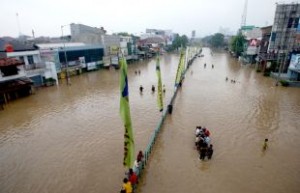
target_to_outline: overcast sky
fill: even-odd
[[[164,29],[170,29],[180,34],[185,34],[191,37],[191,31],[196,29],[196,36],[201,37],[219,32],[220,27],[228,28],[235,33],[241,24],[245,0],[0,0],[1,11],[0,14],[0,36],[10,36],[15,37],[19,35],[18,24],[19,19],[21,34],[32,35],[32,28],[37,36],[61,36],[61,25],[73,23],[79,23],[95,27],[99,27],[103,26],[109,33],[120,32],[128,32],[138,35],[147,28]],[[299,2],[299,0],[288,0],[284,1],[268,0],[248,0],[247,18],[246,24],[260,27],[273,24],[276,2],[282,3]],[[66,29],[66,34],[70,33],[69,29]],[[17,20],[16,12],[19,15]]]

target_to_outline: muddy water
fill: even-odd
[[[35,95],[12,102],[5,107],[5,111],[0,111],[0,193],[34,193],[49,192],[53,193],[62,192],[82,193],[103,192],[117,192],[121,186],[125,171],[122,165],[123,161],[123,139],[124,129],[119,116],[119,71],[111,70],[100,70],[71,78],[72,85],[67,87],[64,81],[57,87],[50,87],[37,90]],[[136,146],[136,151],[145,149],[151,134],[157,124],[160,116],[156,104],[156,95],[151,93],[151,86],[157,82],[154,59],[128,65],[128,70],[131,110]],[[161,59],[161,68],[167,89],[165,99],[170,98],[172,94],[173,82],[178,62],[178,56],[166,56]],[[144,86],[144,93],[140,95],[139,88],[140,84]],[[135,74],[135,70],[141,70],[140,76]]]
[[[300,139],[300,88],[292,88],[274,87],[274,81],[259,74],[252,68],[248,66],[241,66],[234,60],[223,53],[215,53],[211,56],[209,51],[205,49],[205,57],[197,60],[190,69],[182,89],[177,96],[173,115],[167,118],[155,150],[142,183],[141,192],[145,193],[162,192],[167,193],[171,192],[234,193],[246,193],[261,192],[268,193],[287,192],[291,193],[300,192]],[[211,161],[200,161],[194,147],[194,129],[196,125],[206,126],[211,132],[215,152]],[[269,138],[269,149],[263,153],[262,146],[264,138]],[[225,82],[226,75],[229,79],[235,79],[237,83]],[[202,66],[207,63],[206,69]],[[210,67],[214,64],[214,70]]]
[[[215,53],[212,57],[206,48],[204,58],[198,58],[188,71],[184,84],[175,101],[173,115],[167,119],[140,187],[140,192],[300,192],[300,151],[296,148],[300,147],[300,89],[273,87],[273,81],[258,74],[252,68],[240,65],[224,53]],[[55,192],[87,193],[98,192],[117,192],[120,188],[124,170],[122,166],[123,152],[123,128],[119,115],[119,72],[114,70],[102,70],[71,78],[72,86],[67,86],[63,81],[60,86],[40,89],[32,96],[15,101],[6,106],[4,111],[0,111],[0,192],[26,193]],[[155,64],[152,59],[128,66],[131,111],[137,151],[146,147],[148,140],[160,117],[156,104],[156,96],[150,93],[151,85],[156,84]],[[195,125],[203,125],[211,130],[215,152],[212,160],[201,163],[194,148],[194,129]],[[174,55],[164,55],[161,61],[162,78],[167,90],[164,100],[168,101],[172,95],[178,57]],[[270,139],[269,148],[265,153],[260,150],[265,137]],[[225,81],[225,76],[238,81],[234,84]],[[142,84],[145,92],[140,94],[138,88]],[[135,70],[141,70],[141,75],[135,74]],[[205,61],[208,65],[206,69],[202,66]],[[211,70],[211,63],[216,67]]]

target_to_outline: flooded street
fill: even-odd
[[[300,192],[300,88],[274,87],[274,80],[264,77],[250,66],[243,66],[225,53],[214,53],[211,57],[209,49],[204,49],[205,57],[196,59],[188,71],[183,86],[179,91],[174,104],[173,114],[167,117],[140,185],[139,191],[143,193],[199,192],[206,193],[251,193],[255,192],[274,193],[291,193]],[[9,103],[0,114],[0,193],[77,193],[116,192],[120,190],[125,171],[122,165],[123,159],[123,138],[124,130],[119,113],[119,70],[101,70],[70,78],[73,86],[67,86],[64,82],[57,86],[40,89],[32,96]],[[128,71],[131,112],[135,138],[136,150],[144,150],[161,116],[156,104],[156,94],[151,94],[151,85],[157,85],[154,60],[148,60],[129,65]],[[215,151],[212,160],[203,162],[198,159],[198,155],[194,147],[194,133],[196,125],[206,126],[210,130]],[[165,105],[171,99],[179,55],[163,55],[161,59],[162,81],[166,86]],[[261,152],[264,138],[269,138],[269,149],[265,152]],[[237,81],[236,84],[224,81],[226,76]],[[144,94],[139,93],[139,85],[144,85]],[[135,74],[135,70],[141,70],[141,75]],[[214,70],[210,67],[214,63]],[[207,67],[202,67],[205,62]]]
[[[248,193],[259,192],[270,193],[287,192],[291,193],[300,192],[300,140],[300,92],[299,88],[274,87],[274,80],[264,77],[253,69],[246,66],[241,66],[233,59],[222,53],[215,53],[211,57],[209,50],[204,50],[205,57],[195,61],[187,74],[184,84],[175,101],[175,109],[173,115],[167,118],[142,184],[141,192],[146,193],[160,192],[169,193],[173,192],[232,193]],[[198,155],[194,147],[194,134],[196,125],[206,126],[211,132],[211,136],[214,147],[214,154],[212,160],[203,162],[198,159]],[[269,138],[269,148],[266,152],[262,152],[262,145],[265,138]],[[237,83],[225,82],[226,75],[229,79],[235,79]],[[203,63],[207,63],[207,68],[203,69]],[[214,64],[214,70],[210,67]]]

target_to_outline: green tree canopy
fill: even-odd
[[[131,35],[127,32],[120,32],[116,34],[119,36],[129,36]]]
[[[186,47],[188,43],[188,37],[185,35],[180,36],[179,34],[175,34],[175,37],[172,43],[172,45],[173,49],[177,49],[181,47],[182,45],[182,47]]]
[[[234,38],[231,39],[230,46],[231,50],[236,53],[237,56],[240,56],[244,50],[244,45],[246,41],[245,37],[240,33],[237,35],[232,37]]]
[[[182,35],[184,36],[181,36],[181,43],[183,47],[186,47],[188,43],[188,41],[189,41],[187,36],[186,35]]]
[[[220,33],[217,33],[213,35],[210,40],[210,45],[213,47],[222,47],[224,44],[224,35]]]

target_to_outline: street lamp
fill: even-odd
[[[68,67],[67,54],[66,55],[65,41],[63,41],[64,49],[64,53],[66,65],[66,69],[67,83],[69,85],[71,85],[69,73]],[[64,27],[69,25],[68,23],[67,25],[62,25],[61,27],[62,37],[63,39],[63,29]]]

